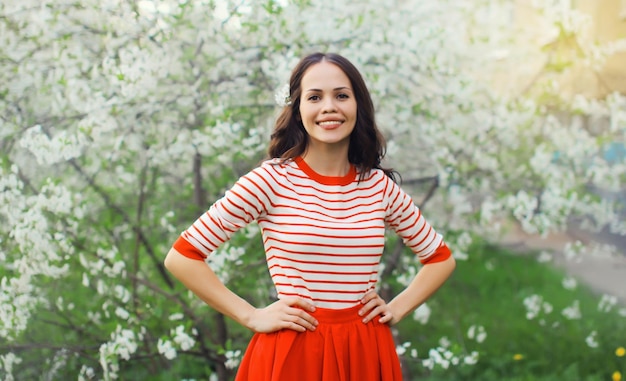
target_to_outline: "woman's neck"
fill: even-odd
[[[306,164],[317,173],[324,176],[335,177],[342,177],[347,175],[350,171],[351,165],[348,159],[347,150],[329,151],[320,152],[319,150],[312,150],[308,149],[301,155]]]

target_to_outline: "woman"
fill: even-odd
[[[270,143],[268,160],[238,180],[232,188],[179,237],[166,257],[165,266],[192,291],[210,306],[255,332],[241,363],[236,380],[402,380],[401,370],[389,326],[397,323],[429,298],[453,272],[455,262],[443,240],[429,225],[411,199],[393,180],[393,171],[380,167],[384,151],[384,141],[375,123],[373,102],[360,73],[348,60],[337,54],[316,53],[303,58],[292,73],[289,91],[290,99],[278,119]],[[279,299],[267,307],[256,308],[224,286],[203,260],[236,231],[255,219],[261,227],[268,266]],[[407,288],[387,303],[375,292],[386,227],[393,229],[415,253],[424,265]]]

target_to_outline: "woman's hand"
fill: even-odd
[[[290,297],[279,300],[264,308],[258,308],[253,311],[248,320],[247,327],[255,332],[262,333],[268,333],[277,331],[283,329],[289,329],[301,332],[308,330],[314,331],[318,324],[317,320],[306,311],[314,312],[316,308],[312,304],[298,297]]]
[[[384,324],[385,323],[395,324],[397,322],[393,320],[393,314],[390,308],[384,300],[373,290],[367,293],[361,300],[361,302],[364,306],[359,310],[359,315],[364,316],[363,323],[367,323],[378,316],[380,316],[379,322]]]

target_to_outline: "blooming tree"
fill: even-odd
[[[508,1],[428,1],[398,0],[322,3],[301,0],[199,0],[99,0],[8,0],[0,3],[0,332],[0,375],[7,379],[37,377],[86,380],[146,377],[154,373],[177,375],[196,369],[198,373],[185,376],[229,379],[236,368],[248,333],[211,311],[178,285],[163,268],[162,261],[175,237],[244,173],[261,160],[277,110],[273,95],[288,79],[289,71],[303,54],[319,50],[342,52],[362,70],[378,109],[378,122],[390,142],[388,163],[401,172],[405,185],[461,258],[475,237],[500,235],[502,223],[512,217],[528,232],[543,234],[563,229],[572,215],[584,219],[586,229],[609,228],[624,235],[626,230],[615,203],[588,190],[623,190],[626,166],[622,157],[609,162],[603,154],[608,142],[624,142],[626,127],[625,97],[617,93],[601,100],[562,96],[558,88],[560,71],[546,64],[524,90],[497,94],[487,76],[495,67],[523,77],[513,52],[521,52],[540,61],[557,54],[523,42],[524,36],[507,27]],[[219,250],[209,261],[225,283],[259,305],[273,298],[256,226],[252,224]],[[546,25],[557,29],[554,41],[578,37],[584,64],[594,71],[604,57],[620,50],[623,45],[600,46],[584,38],[584,23],[575,12],[545,5],[539,10]],[[401,255],[401,244],[391,247],[381,275],[405,281],[416,269],[413,258]],[[471,351],[451,364],[475,364],[478,354]],[[427,365],[432,367],[445,350],[432,349]]]

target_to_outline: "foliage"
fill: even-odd
[[[617,351],[626,341],[626,308],[612,302],[607,304],[608,295],[598,296],[559,270],[539,261],[540,253],[512,253],[481,242],[472,246],[469,260],[460,263],[450,282],[441,289],[435,298],[427,303],[431,311],[426,322],[409,319],[402,321],[398,327],[400,343],[411,343],[403,348],[405,363],[412,373],[408,379],[448,380],[607,380],[616,369],[623,371],[626,361]]]
[[[249,333],[207,309],[172,279],[162,266],[163,257],[180,232],[242,174],[261,160],[276,111],[273,92],[286,81],[290,69],[303,54],[316,50],[337,51],[349,57],[363,71],[376,103],[380,125],[389,139],[390,163],[403,174],[407,189],[415,188],[416,199],[462,259],[475,236],[499,234],[501,220],[513,216],[528,231],[543,233],[561,229],[572,215],[584,219],[589,230],[606,227],[622,233],[626,230],[615,203],[586,191],[590,189],[617,191],[623,188],[625,167],[623,158],[607,162],[602,153],[607,142],[623,143],[626,129],[625,97],[617,93],[601,100],[561,96],[552,66],[546,65],[541,80],[531,81],[525,92],[503,95],[493,92],[484,77],[501,64],[513,77],[520,68],[515,62],[497,60],[495,50],[531,52],[539,59],[555,51],[527,44],[523,33],[507,27],[510,2],[377,1],[321,3],[306,1],[241,1],[11,0],[0,3],[0,348],[0,374],[7,380],[26,378],[58,379],[181,378],[231,378]],[[256,228],[252,225],[212,257],[212,264],[224,280],[254,304],[263,305],[273,297]],[[555,37],[571,40],[585,34],[574,12],[545,4],[542,21],[562,32]],[[416,269],[396,272],[405,257],[394,245],[382,270],[386,282],[399,282]],[[607,48],[580,38],[581,52],[591,67],[621,48],[619,44]]]

